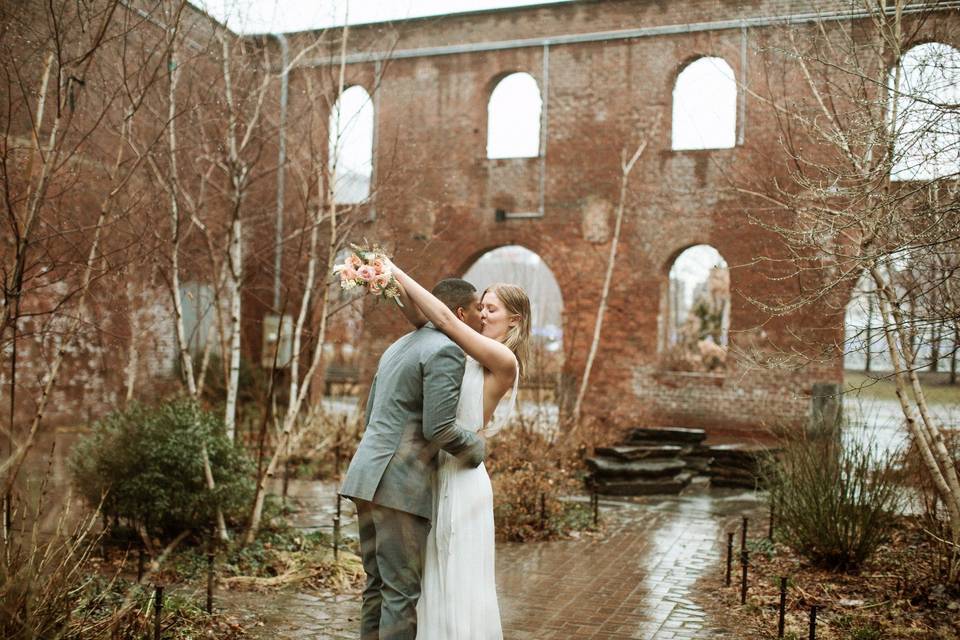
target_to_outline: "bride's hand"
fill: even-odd
[[[388,257],[384,255],[381,258],[383,264],[386,270],[395,274],[398,273],[403,273],[402,269],[401,269]]]

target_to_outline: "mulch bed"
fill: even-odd
[[[785,545],[764,539],[749,541],[750,561],[747,604],[740,605],[740,564],[736,555],[731,586],[726,587],[722,576],[706,575],[698,586],[698,604],[710,613],[716,625],[729,630],[735,629],[738,640],[757,640],[777,637],[780,575],[788,578],[784,638],[809,638],[810,607],[818,606],[816,638],[823,640],[844,639],[864,640],[895,639],[960,640],[960,593],[950,591],[937,584],[933,541],[914,519],[904,519],[888,543],[883,546],[856,572],[833,572],[812,566]]]

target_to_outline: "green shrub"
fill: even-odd
[[[767,479],[777,505],[781,541],[817,565],[834,570],[848,570],[861,564],[890,536],[899,512],[902,492],[894,458],[890,455],[882,454],[874,446],[845,444],[838,427],[836,432],[830,431],[808,432],[784,439],[779,456],[767,466]]]
[[[251,504],[253,491],[252,465],[245,453],[227,438],[221,418],[203,410],[191,399],[177,399],[152,407],[138,405],[109,415],[95,424],[92,433],[77,444],[71,459],[71,469],[75,485],[90,504],[95,506],[101,503],[105,515],[146,529],[151,535],[170,536],[187,529],[195,530],[212,524],[218,505],[227,518],[239,516]],[[207,486],[202,454],[205,445],[207,450],[216,487],[212,492]]]

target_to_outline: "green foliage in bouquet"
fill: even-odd
[[[126,410],[113,413],[94,424],[92,433],[77,444],[71,459],[71,470],[75,486],[92,506],[101,505],[106,516],[145,528],[150,534],[165,537],[174,536],[186,529],[196,530],[211,525],[218,506],[227,518],[240,516],[253,500],[252,463],[244,452],[227,438],[222,420],[217,416],[202,409],[192,399],[180,398],[152,406],[135,405]],[[207,487],[202,451],[205,445],[215,483],[215,490]]]

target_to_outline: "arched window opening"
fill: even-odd
[[[686,66],[677,77],[673,93],[672,128],[672,149],[677,150],[687,150],[733,148],[736,143],[736,124],[737,88],[733,70],[726,61],[718,57],[702,57]]]
[[[531,306],[531,354],[520,397],[524,418],[547,429],[557,426],[557,399],[564,356],[563,343],[563,302],[560,287],[551,270],[539,255],[519,245],[508,245],[485,253],[467,269],[463,278],[473,284],[481,294],[488,286],[498,283],[509,283],[521,286],[527,293]]]
[[[324,378],[326,389],[327,400],[337,406],[343,405],[336,397],[352,395],[357,391],[360,379],[360,369],[362,352],[360,338],[363,333],[364,318],[363,311],[365,292],[362,288],[343,289],[337,277],[327,283],[329,289],[328,298],[331,302],[332,311],[329,315],[323,350],[326,367]],[[336,255],[335,264],[343,264],[352,252],[350,249],[342,249]]]
[[[960,112],[955,108],[960,101],[960,51],[949,45],[941,43],[926,43],[914,47],[905,53],[898,66],[891,70],[889,80],[891,118],[893,127],[894,149],[891,177],[894,181],[931,180],[957,174],[960,170]]]
[[[718,251],[710,245],[694,245],[678,255],[669,272],[668,298],[665,333],[665,364],[668,369],[704,372],[722,372],[726,367],[730,317],[730,279],[727,264]]]
[[[328,130],[330,134],[329,145],[329,169],[334,201],[339,204],[356,204],[365,201],[370,195],[373,161],[373,143],[374,113],[373,104],[368,93],[361,86],[351,86],[343,92],[336,102],[331,112]]]
[[[493,90],[488,105],[487,157],[491,159],[535,157],[540,156],[540,142],[542,98],[536,81],[530,74],[521,72],[509,75],[502,79]]]

